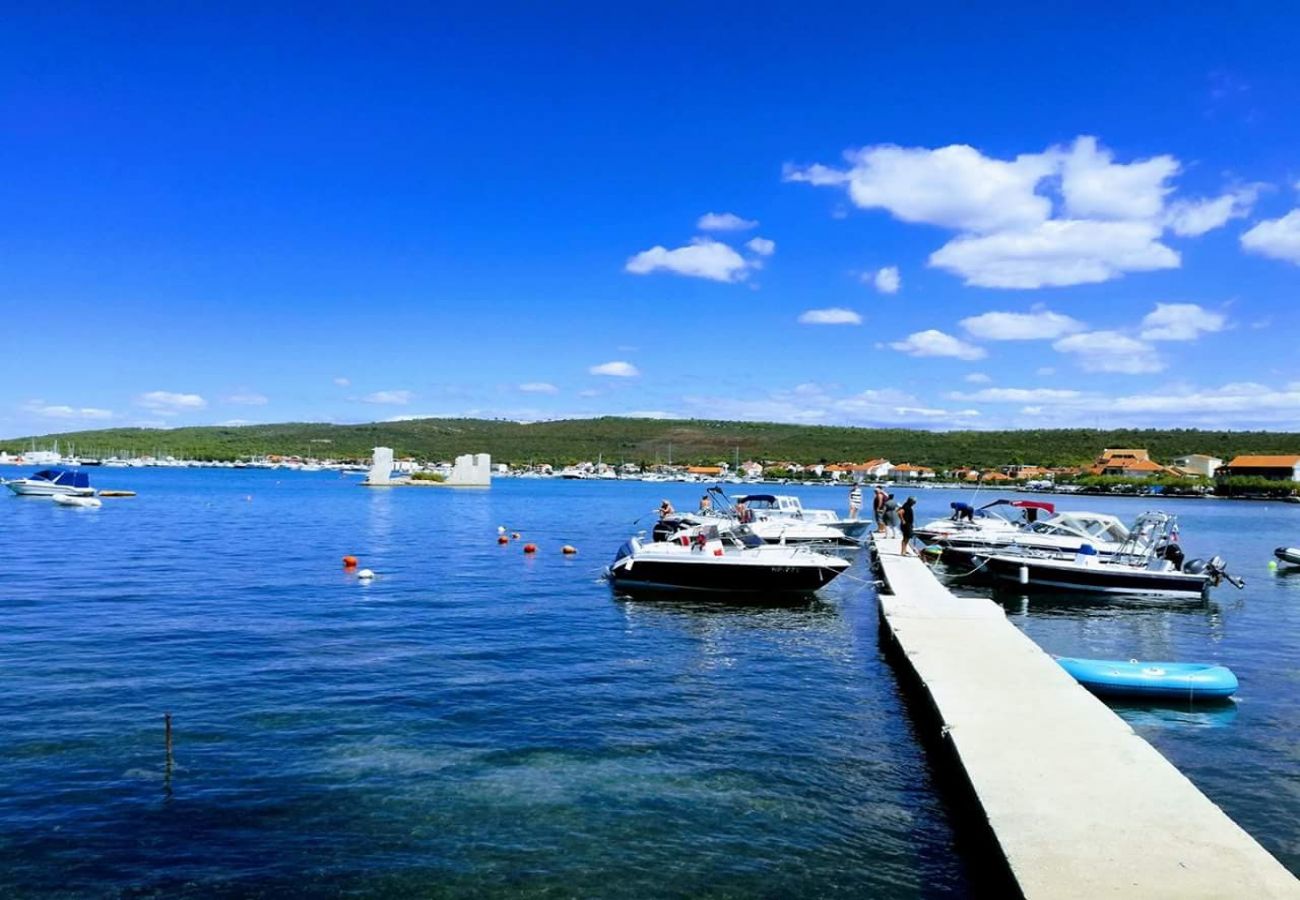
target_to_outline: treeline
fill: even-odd
[[[0,439],[0,448],[14,455],[34,444],[48,449],[56,438],[65,452],[71,445],[80,456],[149,455],[223,461],[271,454],[343,459],[368,457],[373,446],[392,446],[397,455],[440,461],[465,452],[489,452],[495,461],[523,465],[531,462],[563,465],[602,457],[607,462],[710,464],[739,458],[804,463],[858,461],[879,457],[942,469],[960,466],[994,467],[1007,464],[1078,465],[1092,461],[1104,447],[1143,447],[1162,463],[1187,453],[1206,453],[1226,459],[1241,453],[1300,453],[1300,433],[1176,430],[1108,430],[1078,429],[939,432],[901,429],[876,429],[704,420],[605,418],[528,423],[478,419],[429,419],[349,425],[306,423],[154,429],[124,428]]]

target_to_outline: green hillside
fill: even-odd
[[[885,458],[942,468],[960,465],[992,466],[1018,462],[1051,465],[1077,464],[1093,459],[1103,447],[1144,447],[1161,461],[1187,453],[1206,453],[1226,458],[1242,452],[1300,453],[1300,433],[1175,430],[1094,430],[1090,429],[938,432],[898,429],[870,429],[724,421],[605,418],[527,423],[474,419],[431,419],[350,425],[311,423],[190,427],[165,430],[126,428],[31,436],[0,441],[0,448],[13,454],[33,445],[49,447],[54,440],[84,456],[133,455],[172,455],[179,458],[226,459],[274,454],[343,458],[366,458],[374,445],[392,446],[399,456],[436,460],[467,452],[489,452],[496,461],[520,464],[536,461],[560,465],[604,456],[605,462],[668,462],[705,463],[735,459],[788,460],[805,463]]]

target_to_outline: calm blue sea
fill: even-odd
[[[0,495],[6,565],[0,571],[0,673],[0,896],[283,896],[898,897],[975,894],[974,861],[953,846],[960,832],[923,752],[896,677],[878,648],[876,601],[864,566],[854,568],[814,602],[762,609],[700,602],[635,602],[616,599],[598,576],[622,540],[643,526],[661,496],[688,507],[701,491],[688,485],[510,480],[485,491],[369,490],[333,473],[233,470],[93,470],[94,484],[140,492],[89,511]],[[1300,581],[1265,569],[1275,544],[1300,542],[1300,506],[1184,501],[1177,503],[1190,556],[1219,551],[1250,583],[1243,593],[1222,587],[1209,607],[1119,608],[1003,598],[1014,621],[1050,651],[1075,655],[1218,660],[1232,665],[1242,681],[1239,703],[1217,711],[1126,709],[1123,714],[1286,865],[1300,870],[1300,672],[1293,654],[1300,628]],[[536,558],[495,542],[499,524],[540,545]],[[800,488],[806,506],[844,505],[843,489]],[[943,513],[955,493],[920,491],[922,517]],[[174,714],[174,769],[165,767],[162,713]],[[340,568],[346,553],[379,574],[366,584]],[[1130,516],[1148,504],[1110,499],[1086,505]]]

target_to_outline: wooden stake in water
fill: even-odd
[[[164,716],[165,742],[165,788],[170,794],[170,782],[174,763],[173,754],[172,727],[172,716],[168,711]]]

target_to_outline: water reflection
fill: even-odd
[[[1233,725],[1238,715],[1238,705],[1229,698],[1212,700],[1200,700],[1193,703],[1186,701],[1149,701],[1141,703],[1108,701],[1108,706],[1135,729],[1173,729],[1194,728],[1198,729],[1225,728]]]

